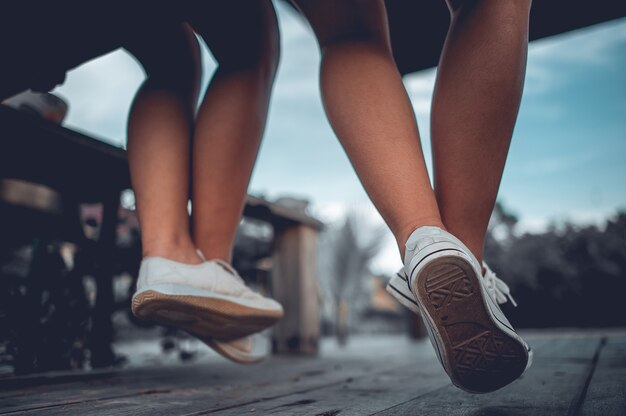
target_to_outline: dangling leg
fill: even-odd
[[[474,1],[448,0],[452,19],[438,71],[432,109],[432,141],[435,190],[442,218],[447,230],[463,241],[478,259],[482,259],[484,240],[490,216],[494,206],[518,110],[523,86],[527,52],[530,0],[480,0]]]
[[[193,145],[193,238],[198,248],[210,259],[219,259],[230,262],[235,235],[242,214],[247,188],[265,126],[272,86],[278,62],[279,40],[276,16],[270,0],[258,1],[239,1],[207,3],[202,6],[204,14],[191,20],[195,30],[203,37],[219,65],[206,93],[198,115]]]
[[[401,252],[408,237],[416,228],[426,225],[443,227],[426,169],[414,113],[391,53],[384,1],[324,1],[302,0],[296,2],[309,20],[318,38],[322,53],[321,76],[322,97],[327,115],[334,130],[342,144],[368,194],[395,236]]]
[[[284,314],[281,305],[271,299],[263,297],[251,291],[228,265],[220,261],[202,261],[190,236],[187,203],[189,199],[190,141],[193,130],[193,111],[197,97],[198,75],[198,50],[193,33],[187,28],[181,37],[178,33],[167,33],[162,24],[157,33],[132,43],[129,48],[149,71],[149,77],[134,104],[129,127],[129,154],[144,247],[144,255],[132,304],[132,311],[138,317],[182,329],[195,336],[228,358],[241,362],[255,362],[260,358],[249,349],[250,341],[244,337],[262,330],[276,322]],[[214,222],[240,214],[217,210]],[[214,197],[218,200],[233,190],[226,186]],[[183,39],[192,44],[191,48],[185,47]],[[202,213],[202,209],[196,206],[194,211]],[[245,188],[240,192],[245,196]]]
[[[177,27],[163,26],[156,30],[146,31],[143,39],[135,39],[125,47],[134,54],[147,71],[147,78],[136,96],[131,109],[128,126],[128,155],[142,237],[143,257],[158,256],[189,264],[200,262],[190,235],[188,214],[190,158],[190,139],[193,128],[193,114],[199,86],[199,57],[197,43],[192,31],[187,27],[181,25]]]

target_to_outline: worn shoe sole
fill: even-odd
[[[412,288],[429,331],[434,339],[435,348],[453,383],[461,389],[475,393],[491,392],[505,386],[518,378],[526,369],[529,359],[529,354],[525,346],[494,323],[493,319],[498,319],[490,313],[483,296],[481,283],[470,263],[456,256],[443,256],[432,260],[419,273],[414,280]]]
[[[221,341],[228,341],[238,339],[263,330],[277,322],[283,315],[282,310],[269,310],[256,308],[222,298],[202,296],[171,294],[167,294],[152,290],[146,290],[133,295],[132,306],[132,311],[138,318],[182,329],[199,338],[213,339]]]
[[[243,351],[233,346],[226,342],[217,341],[213,339],[204,339],[200,338],[200,340],[224,357],[239,364],[255,364],[264,361],[266,357],[265,355],[256,355],[246,351]]]

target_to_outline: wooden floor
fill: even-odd
[[[520,380],[497,392],[484,395],[467,394],[453,387],[440,367],[428,341],[413,343],[400,337],[353,338],[346,349],[326,348],[319,358],[275,357],[262,364],[250,367],[235,365],[215,357],[201,362],[122,369],[87,373],[70,373],[0,380],[0,415],[39,415],[249,415],[413,415],[479,415],[492,416],[515,415],[626,415],[626,331],[570,331],[527,332],[527,338],[535,351],[535,364]]]

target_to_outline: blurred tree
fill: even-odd
[[[358,297],[358,293],[363,290],[367,277],[372,275],[370,268],[372,260],[378,255],[384,243],[384,227],[371,225],[361,216],[355,212],[350,212],[341,227],[333,229],[329,228],[320,249],[324,252],[319,253],[323,263],[322,268],[328,275],[328,281],[333,303],[335,315],[335,328],[338,341],[340,345],[345,345],[347,341],[347,331],[349,311]]]
[[[626,212],[608,220],[603,230],[596,226],[576,227],[570,224],[559,227],[551,227],[542,234],[509,235],[505,240],[491,236],[487,239],[486,257],[494,271],[509,284],[520,306],[506,310],[515,325],[529,327],[574,326],[607,326],[626,325],[626,303],[621,300],[621,295],[626,289]]]

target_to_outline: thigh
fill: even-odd
[[[294,3],[308,19],[315,33],[322,48],[330,43],[347,40],[360,40],[380,43],[390,49],[389,31],[385,6],[383,0],[293,0]]]
[[[170,77],[182,78],[181,80],[198,77],[200,70],[200,57],[199,46],[192,29],[185,23],[178,19],[158,18],[137,22],[133,30],[129,30],[122,44],[124,48],[134,55],[149,76]]]
[[[277,56],[279,48],[279,35],[276,15],[271,0],[223,0],[216,1],[192,2],[185,11],[185,18],[193,28],[204,40],[219,64],[224,66],[253,63],[270,56]]]

